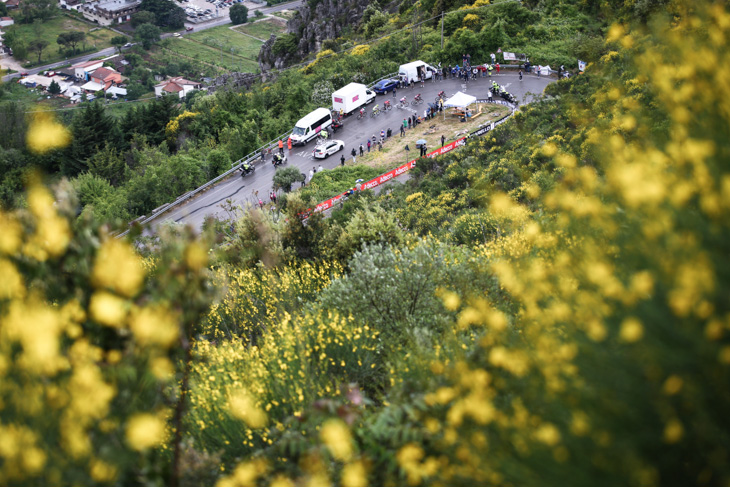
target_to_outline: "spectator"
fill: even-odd
[[[405,134],[405,130],[404,125],[400,125],[400,135],[402,138]],[[404,122],[405,124],[405,119]]]
[[[341,161],[340,159],[341,166],[344,166],[345,164],[345,157],[343,153],[341,156]]]
[[[445,135],[442,135],[441,137],[441,141],[442,147],[444,146],[446,138],[445,139]]]
[[[391,137],[392,136],[392,132],[391,128],[388,128],[386,134],[386,139]]]
[[[320,164],[318,170],[318,172],[320,172],[324,170],[323,166],[321,165],[323,164]]]
[[[300,173],[300,178],[301,186],[299,187],[304,187],[306,183],[306,176],[304,173]]]
[[[371,141],[369,138],[367,141],[367,151],[369,154],[371,147]],[[361,146],[362,148],[362,143]]]
[[[500,64],[498,63],[495,64],[496,74],[499,75],[500,71]]]
[[[404,119],[403,122],[402,127],[402,131],[406,131],[404,130],[406,129],[408,125],[407,123],[407,119]]]
[[[351,152],[351,155],[353,159],[353,164],[357,163],[356,162],[356,156],[357,154],[355,149],[353,148]]]
[[[360,156],[363,156],[364,154],[364,148],[362,142],[359,147]],[[369,151],[369,143],[368,145],[368,153]]]

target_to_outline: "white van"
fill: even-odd
[[[416,83],[420,76],[424,76],[424,79],[430,79],[434,76],[436,69],[424,62],[419,60],[399,66],[399,77],[407,83],[412,80]]]
[[[315,137],[323,130],[332,124],[332,118],[330,110],[326,108],[318,108],[301,119],[296,123],[291,136],[292,143],[295,145],[304,145]]]

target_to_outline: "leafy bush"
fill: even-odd
[[[277,169],[273,179],[273,183],[274,189],[282,189],[286,192],[291,191],[292,185],[296,182],[304,181],[302,175],[299,169],[293,166],[281,169]]]

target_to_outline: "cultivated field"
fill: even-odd
[[[286,26],[284,22],[273,18],[270,18],[265,20],[240,25],[232,28],[233,30],[264,40],[268,40],[268,39],[272,33],[277,35],[285,32]]]
[[[248,35],[245,35],[226,26],[222,26],[187,35],[181,38],[176,38],[166,41],[166,47],[185,56],[232,71],[257,72],[258,68],[257,58],[262,42]]]

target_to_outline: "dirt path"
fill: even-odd
[[[21,72],[25,71],[22,65],[12,57],[8,56],[0,57],[0,69],[10,69],[14,71]]]

